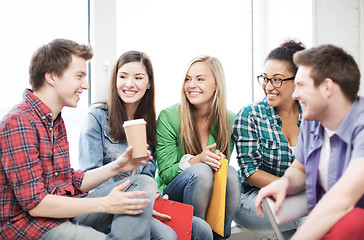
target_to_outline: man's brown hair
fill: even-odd
[[[294,54],[294,61],[297,66],[306,66],[311,67],[311,72],[310,76],[314,81],[316,87],[320,85],[326,78],[329,78],[339,85],[342,91],[347,98],[352,101],[356,100],[360,84],[360,71],[357,64],[352,56],[347,53],[341,48],[331,45],[324,45],[301,51]]]
[[[32,57],[29,68],[29,82],[31,86],[33,91],[37,90],[43,85],[46,73],[50,73],[54,72],[57,76],[61,76],[71,63],[72,59],[72,54],[83,58],[87,61],[93,57],[93,51],[91,45],[83,45],[71,40],[63,39],[56,39],[51,42],[42,46],[35,51]]]

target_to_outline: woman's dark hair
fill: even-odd
[[[305,47],[302,42],[299,42],[291,39],[284,42],[278,47],[272,50],[267,56],[265,61],[271,60],[275,60],[284,61],[288,64],[287,66],[289,71],[290,71],[294,74],[296,74],[298,68],[293,61],[293,54],[297,52],[305,49]]]
[[[156,123],[155,98],[154,76],[152,64],[150,58],[145,53],[137,51],[128,51],[120,56],[114,66],[111,78],[107,102],[108,112],[108,121],[110,129],[110,134],[112,137],[121,141],[126,141],[126,138],[123,126],[124,121],[128,120],[128,118],[124,104],[117,92],[117,78],[118,70],[125,64],[133,62],[139,62],[144,65],[149,79],[149,83],[150,87],[146,91],[134,115],[134,119],[143,118],[147,123],[147,141],[150,146],[156,145],[155,129]]]

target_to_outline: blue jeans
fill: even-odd
[[[151,239],[151,225],[155,225],[158,226],[158,224],[151,223],[153,204],[150,204],[145,208],[143,209],[143,213],[136,215],[116,215],[105,213],[97,213],[76,217],[67,221],[60,225],[50,230],[41,238],[42,240],[69,239],[81,240],[88,239],[92,240],[117,239]],[[142,197],[150,199],[150,202],[153,203],[157,189],[156,183],[154,179],[143,174],[130,177],[130,185],[122,191],[146,191],[147,195]],[[114,187],[121,184],[127,180],[125,179],[92,192],[87,197],[91,198],[98,197],[102,197],[108,195]],[[110,224],[111,226],[110,232],[106,234],[101,231],[108,227]],[[174,234],[171,239],[177,239],[173,230],[172,230]],[[164,229],[171,230],[167,225]]]
[[[194,208],[194,216],[204,219],[209,205],[213,189],[214,175],[211,167],[203,163],[199,163],[191,166],[178,175],[164,190],[164,194],[168,194],[170,199],[192,205]],[[214,238],[226,238],[230,237],[231,231],[231,223],[239,204],[240,188],[240,182],[236,171],[232,166],[228,166],[226,198],[225,215],[225,221],[224,236],[220,236],[214,233]]]
[[[241,193],[240,205],[238,210],[235,215],[234,219],[237,224],[255,232],[274,232],[268,217],[263,218],[263,217],[257,215],[255,205],[255,200],[260,189],[258,188],[253,188],[246,193]],[[294,221],[283,224],[282,223],[279,227],[283,234],[285,238],[289,239],[293,234],[297,228],[301,224],[302,218]]]
[[[211,240],[213,239],[213,235],[210,227],[208,223],[199,217],[193,216],[191,240]]]
[[[169,240],[178,240],[177,234],[176,234],[174,230],[167,225],[161,222],[155,220],[151,220],[151,235],[150,239],[153,240],[164,240],[162,239]]]

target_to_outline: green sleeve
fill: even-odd
[[[168,185],[178,174],[182,172],[178,165],[182,156],[179,146],[178,140],[179,128],[179,113],[180,115],[178,104],[164,110],[159,114],[156,127],[156,136],[157,140],[156,151],[156,156],[159,173],[159,177],[161,182],[164,186]]]

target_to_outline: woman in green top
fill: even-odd
[[[209,205],[213,187],[214,174],[220,167],[219,158],[230,158],[234,145],[231,133],[236,114],[228,111],[226,106],[225,79],[222,66],[218,58],[207,56],[200,56],[190,62],[185,78],[182,90],[181,104],[175,105],[164,110],[159,115],[156,130],[157,141],[156,150],[156,156],[159,173],[157,180],[159,186],[170,199],[189,204],[194,207],[194,215],[204,219]],[[230,237],[232,219],[238,207],[240,191],[240,184],[236,170],[232,166],[228,166],[228,172],[226,198],[224,237],[214,233],[214,239]]]

